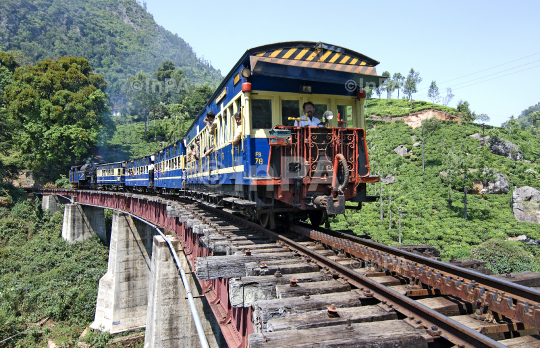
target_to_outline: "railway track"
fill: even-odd
[[[540,293],[534,289],[518,285],[446,263],[346,234],[303,224],[281,227],[281,234],[271,231],[216,208],[202,204],[197,207],[186,205],[185,211],[195,216],[187,221],[195,233],[203,234],[202,243],[214,252],[214,256],[198,258],[196,274],[199,279],[229,278],[229,295],[233,306],[244,307],[251,306],[253,310],[252,322],[255,332],[249,336],[249,347],[274,347],[303,346],[307,347],[370,346],[376,342],[381,346],[420,347],[540,347],[539,333],[540,327]],[[225,225],[236,227],[230,230],[219,228]]]
[[[540,347],[540,292],[532,289],[439,261],[347,234],[303,224],[279,225],[278,231],[270,231],[201,199],[162,195],[169,215],[184,223],[188,232],[183,235],[186,255],[193,257],[194,272],[201,285],[201,295],[206,297],[223,330],[231,317],[216,305],[220,300],[235,308],[250,308],[249,317],[253,331],[247,338],[247,347],[503,347]],[[225,279],[226,291],[212,291],[212,281]],[[238,346],[242,339],[224,331],[229,346]],[[202,248],[197,253],[189,248]]]

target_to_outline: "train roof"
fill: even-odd
[[[326,76],[353,76],[353,75],[366,77],[366,82],[373,82],[378,86],[384,78],[376,75],[375,67],[379,62],[367,56],[352,50],[339,46],[321,42],[301,41],[291,41],[264,45],[248,49],[241,57],[222,81],[189,128],[186,134],[190,133],[191,129],[196,125],[200,116],[206,112],[208,108],[241,67],[250,67],[253,73],[266,74],[281,77],[295,70],[300,74],[301,69],[310,68],[331,73]]]

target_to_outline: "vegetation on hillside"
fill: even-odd
[[[362,211],[348,210],[344,216],[332,220],[332,227],[338,229],[353,229],[355,233],[368,235],[378,241],[393,245],[399,243],[399,210],[401,209],[402,244],[428,244],[439,248],[444,259],[470,257],[481,244],[491,239],[503,240],[510,236],[526,235],[530,238],[540,239],[540,230],[537,224],[516,221],[513,215],[511,204],[512,191],[515,187],[530,186],[540,189],[540,176],[537,164],[540,160],[539,138],[529,132],[508,128],[486,127],[486,135],[510,141],[519,146],[525,160],[532,162],[516,161],[490,153],[486,147],[479,146],[480,142],[469,136],[474,133],[482,133],[482,127],[478,124],[435,121],[442,123],[425,142],[426,172],[422,171],[421,147],[413,147],[413,143],[420,142],[422,127],[413,129],[401,122],[387,123],[379,121],[369,121],[367,133],[372,173],[384,177],[391,174],[396,177],[396,183],[387,185],[381,183],[368,185],[368,195],[380,194],[383,186],[383,220],[380,219],[380,202],[364,204]],[[472,180],[445,180],[441,173],[449,170],[456,159],[466,164],[465,169],[468,173],[470,168],[476,166],[476,174],[470,173],[468,179],[480,175],[481,169],[487,167],[505,175],[510,183],[510,192],[505,194],[467,195],[467,218],[464,217],[465,203],[464,186],[470,186]],[[526,251],[526,255],[532,256],[529,269],[540,269],[539,253],[538,248]],[[400,145],[404,145],[412,152],[402,158],[392,150]],[[476,257],[483,256],[477,252]]]
[[[154,72],[163,61],[171,59],[184,73],[196,85],[208,83],[214,86],[222,79],[220,71],[215,69],[207,62],[197,57],[194,51],[184,40],[161,27],[154,21],[153,17],[134,0],[40,0],[4,0],[0,5],[0,50],[12,52],[20,64],[27,65],[40,61],[65,56],[87,57],[96,72],[103,75],[108,84],[108,91],[114,104],[123,104],[124,100],[121,91],[128,77],[142,71],[148,74]]]
[[[69,245],[61,236],[63,216],[62,212],[52,213],[42,211],[38,199],[33,206],[29,200],[20,198],[11,209],[0,207],[0,341],[28,329],[25,334],[18,336],[7,342],[6,347],[44,347],[50,338],[62,346],[75,346],[81,333],[94,319],[98,285],[99,280],[107,270],[108,249],[96,238]],[[40,322],[47,319],[43,326],[33,325]]]

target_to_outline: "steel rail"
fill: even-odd
[[[317,261],[318,265],[336,270],[348,282],[362,290],[367,289],[368,295],[390,304],[398,311],[408,316],[409,323],[414,326],[421,327],[438,326],[427,331],[435,338],[440,336],[447,339],[460,347],[503,347],[505,346],[409,298],[370,279],[287,238],[240,217],[209,206],[202,202],[185,197],[174,195],[159,195],[191,204],[195,203],[201,208],[218,215],[224,215],[238,222],[264,233],[276,241],[280,240],[301,254]],[[324,243],[336,249],[344,250],[355,256],[354,246],[362,245],[366,254],[370,253],[378,260],[387,260],[379,263],[380,266],[391,270],[393,261],[397,261],[395,257],[406,259],[405,266],[417,272],[427,271],[429,277],[432,273],[425,267],[428,265],[442,269],[451,275],[467,278],[473,277],[484,280],[494,288],[500,290],[501,284],[503,288],[517,288],[525,298],[540,296],[540,293],[532,289],[501,280],[495,280],[477,272],[467,270],[418,255],[357,237],[338,232],[303,224],[288,226],[290,230],[318,241],[324,240]],[[497,304],[497,291],[492,298],[486,295],[486,303]],[[512,301],[504,301],[500,301],[512,310]],[[456,283],[451,284],[457,287],[461,284],[465,288],[471,290],[463,284],[458,278]],[[534,319],[538,319],[536,314],[540,315],[540,310],[535,310]],[[525,315],[530,309],[525,306]],[[423,265],[417,268],[417,263]],[[523,306],[518,307],[523,311]],[[540,324],[540,319],[535,321]],[[530,299],[533,303],[537,301]],[[124,194],[119,192],[114,194]]]
[[[215,214],[224,215],[254,229],[262,232],[271,238],[277,241],[281,241],[301,254],[309,257],[313,260],[317,260],[317,264],[336,270],[348,282],[362,290],[368,290],[363,292],[369,296],[372,292],[374,297],[382,301],[391,302],[393,308],[408,316],[408,319],[413,326],[420,319],[422,326],[437,326],[442,332],[440,337],[447,339],[457,345],[462,345],[462,347],[492,347],[501,348],[505,346],[490,338],[451,319],[389,288],[374,281],[363,275],[311,250],[288,238],[234,215],[198,202],[199,207]]]
[[[536,303],[540,297],[540,291],[536,290],[532,288],[513,283],[500,279],[494,278],[478,272],[452,265],[448,263],[436,260],[420,255],[389,246],[348,234],[319,227],[314,227],[304,223],[298,223],[298,226],[327,234],[329,235],[356,242],[395,256],[406,258],[411,261],[428,267],[435,268],[441,271],[453,274],[458,277],[473,280],[477,282],[481,282],[483,285],[507,292],[531,301]]]
[[[335,249],[342,250],[361,259],[375,262],[380,266],[439,290],[445,293],[450,294],[477,305],[483,310],[487,307],[487,309],[534,328],[540,329],[540,292],[531,288],[490,277],[480,273],[462,268],[398,249],[346,234],[321,228],[314,228],[306,224],[299,224],[288,227],[294,231],[311,239],[318,240]]]

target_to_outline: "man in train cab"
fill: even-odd
[[[294,126],[299,127],[319,127],[324,126],[324,122],[323,124],[320,119],[316,118],[314,115],[315,110],[314,105],[312,102],[307,102],[303,104],[303,114],[301,117],[307,116],[307,120],[297,121],[296,120]]]
[[[242,120],[240,112],[236,112],[234,115],[234,116],[236,123],[236,129],[234,134],[233,143],[234,146],[238,146],[240,143],[242,139]]]

